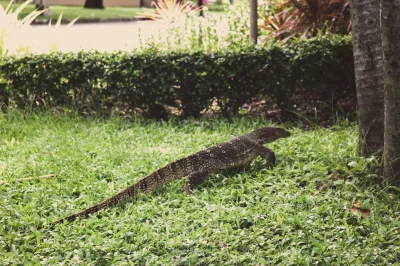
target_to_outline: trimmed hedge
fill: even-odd
[[[7,57],[0,60],[0,79],[6,80],[7,86],[0,86],[0,101],[23,108],[40,106],[76,108],[81,111],[96,110],[105,111],[121,107],[133,110],[139,108],[154,117],[165,115],[163,106],[174,106],[182,110],[184,116],[198,116],[215,101],[224,115],[229,116],[237,113],[242,105],[261,95],[275,102],[282,110],[291,109],[291,101],[295,90],[318,89],[331,100],[331,96],[355,91],[352,47],[350,37],[332,37],[307,40],[300,40],[288,46],[275,45],[271,47],[246,49],[239,51],[225,51],[214,54],[164,52],[151,49],[140,53],[119,52],[115,53],[85,52],[30,56],[21,58]]]

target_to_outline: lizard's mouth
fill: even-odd
[[[273,141],[278,139],[281,138],[285,138],[290,136],[291,134],[287,131],[283,131],[281,132],[280,132],[274,136],[270,137],[269,137],[267,141],[269,142],[273,142]]]
[[[286,131],[285,130],[282,136],[283,137],[287,137],[291,136],[290,132]]]

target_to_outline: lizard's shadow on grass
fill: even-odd
[[[147,194],[141,194],[136,200],[129,202],[121,202],[114,207],[118,215],[125,212],[128,204],[134,204],[132,205],[140,204],[140,202],[150,202],[152,197],[166,196],[167,193],[177,194],[181,193],[188,197],[196,197],[197,192],[203,191],[205,189],[209,191],[214,191],[213,193],[217,194],[220,190],[228,185],[234,187],[239,184],[243,184],[243,179],[237,177],[241,174],[254,175],[260,171],[271,170],[271,169],[265,161],[261,160],[254,160],[251,164],[231,169],[220,171],[216,173],[212,173],[205,181],[197,186],[193,195],[186,193],[183,188],[186,178],[174,181],[172,184],[168,184],[160,187],[156,190]],[[105,217],[109,214],[105,211],[102,211],[91,215],[98,218]],[[165,201],[169,198],[164,197]],[[222,182],[225,180],[229,182]]]
[[[233,186],[244,183],[239,177],[240,175],[253,176],[262,171],[268,171],[273,169],[266,162],[262,160],[254,160],[251,164],[244,166],[232,169],[223,170],[216,174],[212,174],[208,180],[207,180],[196,188],[200,190],[205,188],[211,190],[215,190],[217,191],[224,187],[229,186]],[[223,182],[223,180],[227,180],[229,182]]]
[[[226,186],[226,182],[223,182],[223,180],[230,180],[229,183],[233,185],[243,183],[237,177],[241,174],[255,174],[261,171],[270,170],[272,169],[265,161],[261,160],[254,160],[251,164],[231,169],[222,170],[218,172],[213,173],[203,182],[195,187],[193,195],[188,194],[183,190],[183,186],[187,177],[180,180],[176,180],[173,184],[164,185],[153,192],[145,195],[140,196],[138,200],[153,196],[158,196],[162,195],[167,192],[174,193],[184,193],[185,195],[192,196],[196,194],[196,191],[200,191],[204,189],[217,191]],[[171,185],[178,188],[176,191],[175,187],[172,191]]]

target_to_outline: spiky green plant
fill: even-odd
[[[165,23],[164,27],[160,28],[158,34],[146,40],[141,37],[141,49],[153,48],[161,50],[172,50],[189,51],[193,52],[198,51],[211,53],[229,47],[230,50],[242,49],[244,47],[250,45],[248,41],[249,29],[247,21],[249,16],[248,12],[249,4],[245,1],[241,1],[234,5],[229,6],[227,14],[223,16],[214,16],[206,14],[204,17],[191,15],[181,16],[179,20],[174,20],[169,23]],[[204,7],[204,11],[207,11],[207,7]]]
[[[31,2],[27,1],[20,6],[14,11],[11,7],[12,7],[12,2],[11,0],[5,9],[0,5],[0,57],[4,57],[7,53],[6,45],[6,38],[17,31],[25,27],[30,25],[32,21],[45,11],[45,10],[38,11],[34,11],[22,19],[18,19],[19,13]]]
[[[26,1],[16,9],[14,11],[11,0],[5,9],[1,4],[0,7],[0,58],[5,56],[8,54],[24,54],[31,51],[32,46],[37,39],[39,39],[34,31],[32,31],[30,24],[39,16],[47,10],[37,10],[33,11],[20,20],[19,18],[21,11],[29,5],[30,1]],[[50,52],[55,50],[57,44],[51,39],[46,40]],[[60,28],[61,24],[62,15],[61,13],[55,26],[50,28],[56,29]],[[76,22],[77,18],[67,25],[69,26]]]
[[[323,33],[334,33],[345,34],[349,33],[351,26],[350,22],[349,1],[347,0],[287,0],[274,5],[273,12],[265,12],[263,15],[265,23],[260,27],[268,31],[267,39],[272,38],[282,41],[286,41],[296,36],[311,37]]]
[[[148,12],[144,14],[146,16],[154,20],[160,20],[170,22],[180,20],[180,19],[189,15],[193,15],[201,11],[203,7],[197,7],[193,2],[185,0],[156,0],[151,3],[155,8],[155,12]]]

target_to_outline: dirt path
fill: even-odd
[[[42,46],[45,47],[48,42],[54,42],[56,50],[67,52],[68,51],[90,50],[109,51],[132,49],[140,46],[140,37],[143,40],[150,38],[153,36],[157,37],[162,30],[164,25],[160,23],[145,21],[140,22],[125,22],[103,23],[76,24],[69,27],[65,26],[61,26],[61,29],[55,30],[50,28],[45,25],[37,25],[33,26],[33,31],[38,42],[42,41]]]

